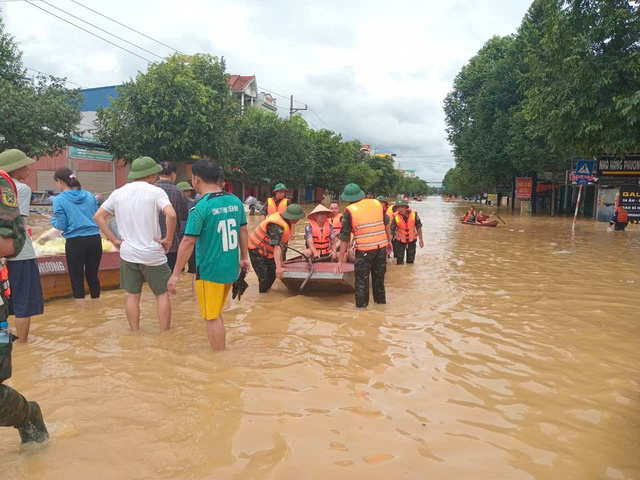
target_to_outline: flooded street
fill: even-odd
[[[581,219],[573,236],[570,218],[521,217],[502,207],[498,215],[508,223],[489,229],[457,223],[466,206],[433,198],[411,203],[424,222],[425,249],[418,249],[416,264],[397,266],[392,258],[387,269],[387,304],[356,311],[353,295],[311,296],[290,293],[278,280],[272,293],[259,295],[254,273],[242,301],[230,300],[224,314],[227,330],[227,352],[211,353],[186,274],[173,305],[172,330],[159,335],[154,300],[148,288],[143,292],[141,333],[130,332],[124,311],[124,291],[109,291],[83,311],[74,309],[72,298],[47,302],[44,315],[33,319],[30,343],[14,347],[14,377],[6,383],[41,404],[52,440],[44,446],[21,447],[15,429],[0,429],[1,479],[328,479],[472,478],[477,479],[640,479],[640,317],[638,313],[640,228],[632,224],[625,233],[607,231],[607,225]],[[302,226],[297,227],[296,249],[302,245]],[[259,217],[250,217],[250,231]]]

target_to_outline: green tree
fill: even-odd
[[[463,175],[469,175],[469,183],[480,182],[492,184],[505,178],[510,178],[515,171],[512,156],[517,154],[511,146],[512,138],[511,128],[514,115],[519,111],[522,98],[517,79],[521,62],[514,35],[505,37],[494,37],[488,41],[455,78],[453,90],[445,99],[444,108],[446,116],[448,140],[453,147],[456,163],[465,166]]]
[[[376,155],[369,158],[367,163],[378,175],[376,182],[370,187],[370,191],[376,195],[388,195],[396,191],[398,184],[402,177],[400,173],[395,167],[393,159],[390,155]]]
[[[467,197],[470,196],[475,195],[481,192],[481,184],[475,183],[471,180],[472,176],[468,175],[464,170],[463,166],[458,165],[447,172],[443,180],[444,191],[446,195],[458,195]]]
[[[543,33],[539,48],[527,49],[528,77],[524,109],[531,134],[545,140],[554,151],[563,154],[599,155],[603,153],[625,154],[640,149],[640,125],[638,121],[640,98],[640,24],[638,2],[621,0],[538,0],[544,14]]]
[[[73,135],[78,133],[77,127],[81,120],[80,105],[83,98],[79,91],[66,88],[64,79],[42,75],[37,76],[32,83],[25,80],[26,72],[21,62],[21,53],[12,37],[5,32],[3,23],[0,17],[0,151],[11,148],[17,148],[32,156],[55,155],[71,143]]]
[[[97,110],[96,135],[117,157],[131,161],[139,155],[148,155],[157,160],[188,161],[194,156],[208,156],[226,166],[234,146],[234,122],[239,112],[237,102],[231,94],[228,86],[224,60],[205,54],[186,56],[176,54],[163,62],[150,65],[146,73],[139,73],[135,80],[130,80],[118,89],[118,97],[105,109]]]
[[[313,164],[311,156],[312,148],[312,137],[305,121],[300,116],[294,116],[291,120],[280,118],[277,114],[258,108],[251,108],[239,120],[237,126],[237,146],[233,156],[234,167],[239,168],[245,181],[251,184],[269,183],[273,185],[279,181],[291,186],[305,185],[312,181]]]

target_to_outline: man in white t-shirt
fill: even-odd
[[[157,303],[157,311],[161,332],[170,328],[171,310],[167,284],[171,274],[165,253],[170,249],[176,225],[176,213],[166,193],[154,185],[161,168],[151,157],[139,157],[133,161],[128,177],[134,181],[114,191],[98,210],[94,217],[102,233],[120,250],[121,264],[121,273],[120,286],[127,291],[126,314],[132,331],[139,331],[140,313],[140,301],[142,285],[146,281],[156,297]],[[121,240],[112,232],[107,223],[108,215],[115,215]],[[166,215],[166,236],[161,238],[159,219],[160,211]]]

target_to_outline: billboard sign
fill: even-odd
[[[520,198],[525,199],[531,198],[532,190],[532,177],[516,177],[516,198]]]

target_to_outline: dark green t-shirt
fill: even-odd
[[[237,280],[239,275],[240,235],[240,227],[247,224],[243,203],[234,195],[227,192],[217,192],[205,195],[193,208],[189,214],[185,230],[185,235],[198,237],[196,243],[196,263],[198,271],[198,278],[217,283],[231,283]]]

